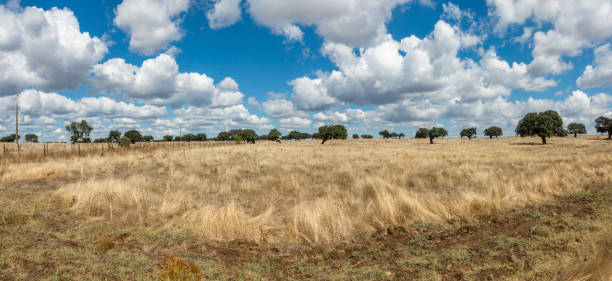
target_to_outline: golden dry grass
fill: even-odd
[[[27,163],[3,166],[0,172],[0,180],[4,182],[53,178],[79,178],[53,194],[76,214],[120,224],[139,225],[162,225],[167,228],[185,230],[207,239],[225,241],[239,239],[271,243],[333,244],[367,237],[378,230],[393,226],[406,226],[413,223],[443,223],[454,220],[470,220],[475,217],[548,201],[552,196],[576,192],[595,186],[609,185],[612,181],[612,143],[595,137],[554,138],[548,146],[536,145],[539,140],[517,138],[461,140],[455,139],[438,140],[436,145],[428,145],[425,140],[385,140],[336,141],[322,146],[316,141],[194,148],[180,154],[175,151],[155,151],[148,153],[127,153],[121,156],[93,156],[36,163]]]

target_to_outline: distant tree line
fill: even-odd
[[[167,142],[178,141],[185,142],[215,140],[220,141],[230,141],[255,143],[256,140],[268,140],[280,142],[282,140],[297,140],[315,139],[322,140],[321,144],[334,139],[343,140],[348,138],[347,130],[344,125],[327,125],[319,127],[317,132],[311,134],[306,132],[290,131],[285,137],[278,129],[271,129],[267,135],[258,135],[253,129],[233,129],[221,132],[214,138],[208,139],[206,134],[202,133],[194,134],[190,133],[180,136],[165,135],[159,140],[155,140],[152,135],[142,135],[139,131],[131,129],[123,133],[116,130],[110,131],[108,137],[95,139],[93,143],[118,143],[125,146],[139,142],[163,141]],[[565,137],[572,133],[576,138],[578,134],[587,134],[586,125],[579,123],[570,123],[565,130],[562,119],[556,111],[548,110],[549,111],[528,113],[519,121],[515,131],[516,135],[523,137],[528,136],[539,136],[544,144],[548,143],[546,139],[555,136]],[[86,121],[73,122],[65,127],[70,136],[71,143],[88,143],[92,142],[89,137],[93,129]],[[428,139],[432,145],[434,139],[448,136],[448,131],[442,127],[432,127],[431,129],[425,128],[419,128],[416,132],[414,137],[418,139]],[[608,133],[608,139],[612,139],[612,118],[601,116],[594,121],[596,133]],[[483,135],[496,138],[503,135],[502,128],[492,125],[483,131]],[[466,137],[470,139],[477,136],[477,127],[471,127],[460,130],[460,138]],[[404,133],[389,132],[388,129],[378,132],[384,139],[405,137]],[[25,141],[35,143],[39,141],[39,136],[35,134],[25,134]],[[17,138],[21,139],[21,136],[11,135],[0,138],[0,142],[15,142]],[[354,133],[352,139],[373,139],[372,135],[365,134],[361,135]]]
[[[384,139],[395,138],[402,139],[400,138],[405,137],[405,134],[403,133],[389,132],[388,130],[384,130],[379,132],[379,136],[380,134]]]

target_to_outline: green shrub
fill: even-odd
[[[132,141],[131,139],[124,136],[125,137],[120,138],[118,142],[119,146],[125,148],[129,148]]]

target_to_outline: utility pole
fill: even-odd
[[[16,132],[15,141],[17,144],[19,150],[19,144],[18,146],[19,141],[18,126],[18,109],[19,93],[16,96]]]

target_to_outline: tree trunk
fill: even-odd
[[[494,137],[491,135],[490,138],[491,139]]]
[[[608,132],[608,139],[612,139],[612,131],[610,132]]]
[[[433,144],[433,139],[434,138],[430,137],[430,144]]]
[[[471,136],[468,136],[468,139],[471,140]]]
[[[544,136],[541,137],[542,141],[542,145],[543,143],[545,146],[546,142],[546,137]]]
[[[321,144],[324,144],[327,140],[327,138],[323,138]]]
[[[577,137],[577,133],[574,134],[575,138]]]

